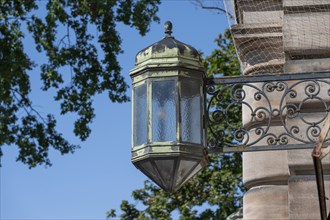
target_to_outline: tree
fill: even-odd
[[[149,180],[145,181],[144,188],[133,191],[132,195],[135,201],[132,205],[127,200],[122,201],[121,206],[122,214],[120,215],[121,219],[170,219],[173,211],[177,210],[180,214],[180,219],[224,219],[240,207],[242,202],[242,195],[244,190],[242,184],[242,159],[240,154],[225,154],[221,155],[210,155],[210,163],[209,167],[200,172],[181,189],[177,192],[172,194],[165,192]],[[229,29],[224,34],[220,34],[217,40],[218,48],[209,56],[204,60],[205,66],[208,70],[209,77],[227,75],[240,75],[239,64]],[[199,212],[195,209],[205,204],[211,207]],[[107,218],[116,217],[116,212],[112,209],[107,214]],[[234,115],[232,116],[239,123],[241,115]],[[135,204],[141,203],[144,209],[138,209]],[[229,95],[224,99],[230,99]]]
[[[120,73],[121,69],[116,57],[122,52],[120,35],[116,29],[116,25],[120,22],[124,24],[137,29],[141,35],[145,35],[152,21],[160,21],[156,14],[161,0],[109,0],[105,1],[93,0],[50,0],[41,3],[35,0],[0,0],[0,156],[2,156],[1,146],[8,145],[16,145],[19,149],[19,155],[17,159],[31,168],[41,164],[51,165],[48,154],[51,147],[63,154],[72,153],[79,147],[68,142],[56,129],[56,118],[50,114],[44,116],[37,111],[29,97],[31,91],[29,74],[39,74],[43,83],[42,91],[54,90],[56,94],[55,101],[60,102],[61,114],[72,112],[77,114],[78,118],[74,124],[74,134],[83,141],[87,139],[91,131],[89,126],[95,116],[93,106],[93,96],[107,91],[110,101],[121,103],[129,100],[125,93],[128,86]],[[28,34],[34,39],[36,51],[47,57],[48,62],[39,65],[31,58],[24,48],[23,40]],[[89,31],[94,27],[98,33],[94,35]],[[69,73],[62,70],[67,66],[71,69]],[[45,16],[39,16],[41,12],[46,12]]]

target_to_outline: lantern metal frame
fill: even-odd
[[[181,118],[181,106],[177,105],[179,103],[180,103],[182,88],[181,84],[182,82],[181,78],[187,78],[185,79],[200,81],[201,85],[201,89],[203,90],[203,77],[199,76],[194,76],[194,72],[199,75],[201,75],[201,71],[192,69],[188,69],[180,67],[161,67],[157,68],[153,67],[154,68],[147,68],[137,76],[134,77],[132,85],[134,88],[141,84],[146,83],[147,89],[147,103],[152,103],[152,95],[153,91],[152,86],[152,82],[159,81],[174,80],[176,85],[176,110],[176,119]],[[152,132],[154,124],[151,121],[149,126],[148,124],[147,135],[147,143],[153,143],[157,145],[170,145],[174,142],[186,142],[181,139],[182,133],[182,127],[181,120],[176,120],[176,140],[172,141],[166,141],[156,142],[152,140]],[[202,116],[200,119],[201,128],[200,129],[200,134],[201,142],[197,143],[187,142],[190,145],[200,145],[202,144],[206,146],[207,139],[205,125],[205,121]],[[205,102],[206,104],[206,96],[204,91],[200,91],[201,96],[200,99],[200,109],[206,109]],[[149,104],[147,109],[150,119],[149,117],[148,121],[152,119],[152,106],[153,105]],[[140,146],[134,145],[134,141],[131,146],[138,147]],[[132,115],[134,115],[134,107],[132,110]],[[142,74],[145,72],[149,73],[146,75]],[[134,92],[133,94],[133,104],[134,102]],[[132,136],[132,140],[134,140],[134,136]],[[168,72],[165,75],[164,72]],[[134,129],[132,126],[132,130]],[[131,125],[134,126],[134,124]]]
[[[186,68],[183,63],[169,63],[165,62],[160,65],[155,66],[142,64],[130,72],[132,77],[133,97],[133,104],[132,115],[133,117],[132,130],[135,131],[134,124],[135,108],[134,110],[135,100],[135,89],[140,85],[145,84],[146,88],[147,128],[147,138],[145,143],[141,144],[134,143],[136,134],[132,133],[132,161],[135,166],[147,176],[168,192],[172,192],[176,191],[180,188],[194,175],[208,164],[208,159],[206,147],[207,139],[207,129],[204,118],[206,98],[204,90],[204,84],[205,74],[203,69],[198,67]],[[155,140],[153,137],[153,129],[154,123],[153,118],[153,88],[154,82],[164,82],[172,80],[175,85],[175,93],[174,97],[175,109],[175,138],[172,140]],[[196,93],[199,97],[199,105],[200,116],[199,122],[200,126],[198,127],[200,138],[199,143],[183,139],[183,123],[182,108],[181,104],[183,96],[183,81],[196,82]]]
[[[152,68],[147,68],[142,71],[136,76],[134,76],[132,86],[134,88],[141,84],[146,83],[147,89],[147,103],[149,103],[147,108],[148,116],[147,121],[149,121],[147,132],[147,143],[139,145],[135,145],[134,140],[134,135],[132,132],[132,146],[135,148],[134,151],[138,151],[147,145],[172,145],[177,142],[182,143],[181,145],[185,143],[189,145],[202,145],[206,146],[207,141],[206,128],[204,117],[201,117],[201,123],[200,134],[201,142],[199,143],[186,142],[181,139],[182,133],[182,126],[180,118],[181,118],[181,106],[177,105],[180,103],[182,87],[180,78],[185,78],[200,81],[201,85],[200,109],[205,111],[206,107],[206,95],[202,84],[205,77],[195,76],[191,73],[196,72],[196,74],[202,75],[200,70],[190,69],[185,68],[181,67],[157,67]],[[170,141],[163,141],[157,142],[152,140],[152,132],[153,128],[152,117],[152,82],[159,81],[165,81],[170,79],[175,81],[176,85],[176,126],[176,140]],[[134,106],[132,109],[132,118],[134,115]],[[132,123],[132,131],[134,128],[134,123]],[[133,98],[132,102],[134,103],[134,91],[133,94]],[[146,75],[142,74],[144,73],[149,73]],[[165,71],[168,74],[164,74]]]

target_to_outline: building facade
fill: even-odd
[[[232,31],[237,50],[241,63],[243,75],[268,74],[287,74],[325,72],[330,73],[330,0],[231,0],[232,13],[236,20],[236,24],[232,26]],[[311,154],[312,148],[302,150],[255,152],[243,153],[243,181],[248,190],[243,199],[243,217],[248,220],[255,219],[301,219],[311,220],[320,218],[317,188]],[[302,94],[297,94],[294,99],[286,98],[286,106],[296,102],[301,102],[302,115],[306,122],[295,118],[286,117],[286,126],[299,128],[301,132],[297,133],[301,139],[308,138],[302,135],[310,133],[306,124],[311,121],[317,121],[323,117],[330,105],[330,91],[327,84],[321,84],[319,95],[325,101],[320,103],[317,99],[305,101],[304,89],[306,85],[301,85]],[[267,117],[257,122],[252,120],[243,105],[243,125],[251,128],[251,137],[256,134],[252,131],[256,125],[261,126],[266,125]],[[330,199],[330,155],[322,160],[324,173],[326,196]],[[281,123],[277,123],[275,118],[271,125],[271,132],[279,135],[285,131]],[[279,105],[278,97],[282,94],[274,93],[269,96],[273,106]],[[253,103],[252,97],[250,102],[257,107],[263,104],[259,102]],[[327,200],[327,210],[330,211],[330,200]],[[263,145],[267,144],[262,141],[257,144]],[[296,82],[288,82],[289,86]],[[318,138],[316,133],[314,138]]]

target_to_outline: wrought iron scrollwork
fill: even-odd
[[[256,150],[293,149],[311,147],[318,137],[320,133],[328,112],[330,112],[330,73],[309,74],[300,74],[253,77],[248,76],[234,77],[226,77],[219,79],[209,79],[206,84],[206,90],[208,99],[207,108],[207,112],[209,132],[209,149],[214,150],[227,152]],[[330,146],[330,137],[328,136],[324,143]]]

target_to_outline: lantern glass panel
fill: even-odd
[[[143,84],[134,88],[134,100],[133,107],[134,111],[133,122],[133,146],[141,145],[142,144],[147,143],[147,91],[147,87],[146,83]]]
[[[156,168],[151,162],[152,161],[144,161],[139,163],[140,169],[150,178],[158,184],[160,185],[162,184],[161,175],[160,177]]]
[[[152,141],[155,142],[176,141],[176,80],[163,80],[161,81],[153,81],[152,84]]]
[[[174,178],[174,171],[175,166],[174,166],[176,161],[173,159],[167,159],[169,160],[164,159],[160,159],[154,161],[160,175],[165,186],[170,187],[172,186]]]
[[[180,162],[180,164],[177,173],[176,185],[180,185],[191,172],[192,169],[197,165],[198,161],[185,159],[181,159]]]
[[[193,80],[185,79],[181,81],[181,107],[182,129],[182,141],[187,142],[199,144],[201,143],[201,122],[202,118],[201,113],[201,85],[199,81]]]

